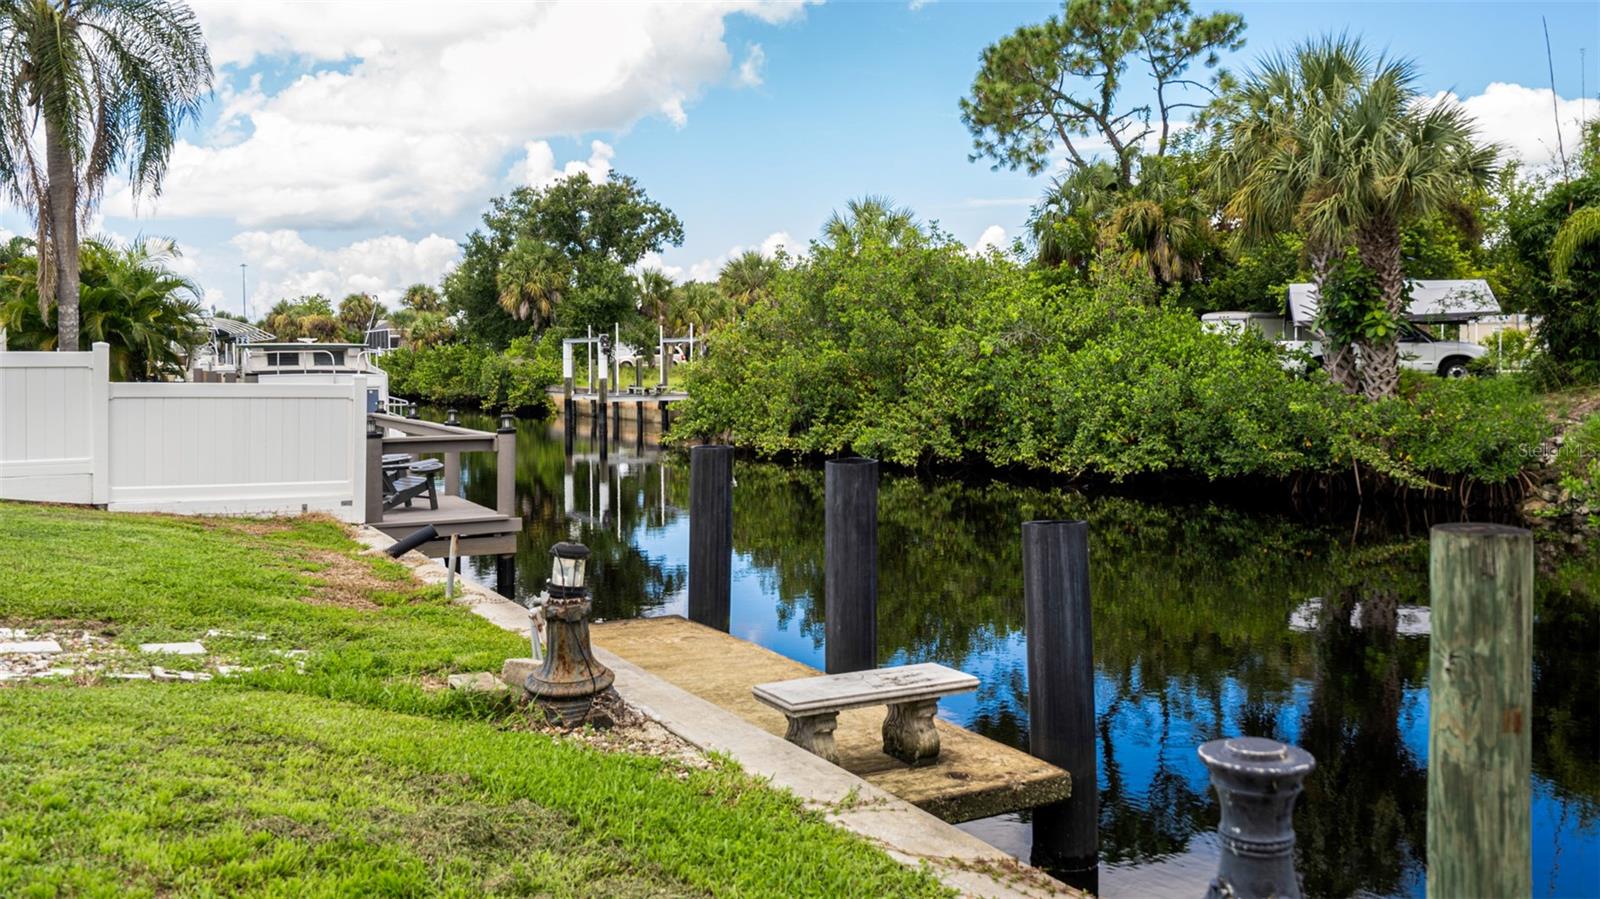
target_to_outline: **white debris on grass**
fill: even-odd
[[[212,680],[212,675],[208,673],[188,671],[170,671],[159,666],[153,666],[150,673],[155,681],[203,682]]]
[[[149,653],[160,653],[189,656],[206,654],[206,648],[199,642],[190,641],[191,642],[160,643],[148,643],[139,645],[140,652]]]
[[[270,635],[257,633],[245,633],[213,628],[207,631],[204,636],[214,638],[245,639],[259,641],[266,641],[270,639]]]
[[[24,629],[16,628],[0,627],[0,640],[8,641],[13,640],[25,640],[27,637],[27,633]]]
[[[62,647],[56,640],[50,639],[42,640],[5,642],[0,642],[0,655],[23,654],[50,654],[62,652]]]

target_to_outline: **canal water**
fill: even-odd
[[[1421,896],[1424,892],[1428,712],[1426,610],[1427,525],[1451,516],[1389,518],[1266,513],[1232,501],[1163,502],[993,481],[934,480],[885,471],[879,490],[879,662],[884,666],[932,660],[979,676],[979,692],[944,700],[941,715],[990,738],[1026,749],[1029,726],[1019,527],[1030,518],[1082,518],[1090,522],[1103,895],[1198,896],[1215,867],[1218,807],[1195,747],[1210,739],[1243,734],[1267,736],[1306,747],[1318,760],[1296,812],[1298,868],[1309,896]],[[663,452],[630,426],[602,454],[586,432],[566,441],[560,421],[519,423],[517,499],[525,525],[517,557],[517,593],[523,599],[542,589],[553,542],[575,539],[591,547],[595,616],[606,618],[686,614],[689,473],[686,454]],[[1534,639],[1533,782],[1533,877],[1536,897],[1600,894],[1600,559],[1541,552]],[[731,633],[818,668],[823,666],[823,479],[820,467],[736,462]],[[1032,836],[1026,812],[961,825],[1026,861]],[[466,457],[463,470],[469,498],[493,505],[493,460]],[[475,559],[475,576],[493,584],[493,559]],[[1398,607],[1399,615],[1362,615],[1362,610]],[[465,424],[492,430],[489,418],[468,417]]]

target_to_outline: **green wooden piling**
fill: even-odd
[[[1466,523],[1434,526],[1431,531],[1430,574],[1431,599],[1430,732],[1428,767],[1427,894],[1431,897],[1525,897],[1531,895],[1531,645],[1534,555],[1531,532],[1515,527]]]

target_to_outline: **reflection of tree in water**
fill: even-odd
[[[1169,752],[1182,752],[1184,747],[1172,744],[1173,711],[1164,689],[1156,694],[1158,727],[1149,738],[1155,745],[1155,764],[1148,784],[1127,784],[1117,749],[1125,733],[1116,725],[1127,703],[1136,699],[1119,695],[1097,718],[1101,788],[1099,810],[1102,861],[1109,863],[1155,859],[1182,852],[1193,835],[1205,828],[1204,818],[1213,803],[1209,794],[1194,791],[1184,770],[1169,763]]]
[[[655,465],[636,465],[623,477],[614,461],[603,466],[598,460],[579,461],[573,465],[577,510],[588,515],[574,539],[565,507],[564,480],[568,465],[563,441],[545,435],[543,422],[522,422],[516,447],[518,511],[523,520],[516,558],[518,593],[522,598],[541,591],[549,573],[549,547],[562,540],[576,539],[591,548],[590,575],[596,618],[632,618],[656,610],[686,585],[686,572],[682,566],[647,557],[632,544],[638,532],[649,525],[658,525],[661,489]],[[467,499],[485,505],[494,505],[495,474],[493,454],[464,454],[461,459]],[[493,431],[494,423],[488,416],[462,415],[465,426]],[[592,476],[596,489],[612,491],[604,517],[589,487]],[[590,438],[581,437],[575,442],[578,452],[593,453],[598,449]]]
[[[1317,768],[1308,780],[1296,814],[1298,867],[1309,895],[1343,897],[1362,891],[1392,893],[1401,890],[1406,873],[1416,874],[1425,857],[1427,782],[1425,767],[1401,739],[1399,721],[1404,681],[1419,681],[1426,672],[1427,642],[1395,638],[1395,592],[1379,587],[1345,589],[1327,599],[1315,638],[1316,670],[1309,707],[1302,723],[1301,745],[1317,758]],[[1352,627],[1351,614],[1360,601],[1362,628]]]

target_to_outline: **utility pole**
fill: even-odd
[[[241,303],[242,313],[245,319],[249,320],[246,287],[246,273],[247,263],[240,263],[241,273]]]

